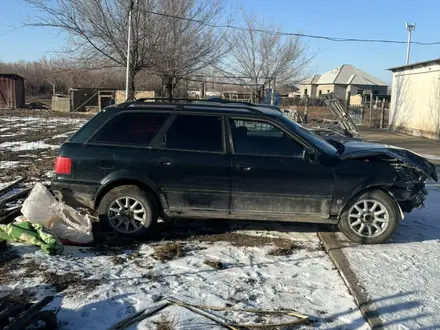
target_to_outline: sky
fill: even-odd
[[[356,1],[336,0],[332,1],[314,0],[229,0],[227,9],[235,15],[235,25],[244,25],[240,19],[240,10],[254,14],[267,22],[281,25],[282,31],[334,37],[380,39],[407,41],[406,22],[416,22],[416,29],[413,33],[413,41],[428,42],[440,41],[440,0],[422,0],[418,1],[400,0],[380,0]],[[387,83],[391,83],[391,73],[385,69],[405,64],[406,52],[406,45],[402,44],[346,43],[312,39],[304,39],[313,58],[307,73],[314,74],[321,74],[343,64],[351,64],[373,75]],[[47,28],[24,27],[28,16],[35,15],[35,11],[19,0],[0,0],[0,61],[37,60],[42,57],[56,57],[56,51],[61,49],[65,41],[64,35],[53,29]],[[410,62],[423,61],[440,57],[440,45],[432,46],[412,45]]]

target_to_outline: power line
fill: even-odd
[[[275,31],[259,29],[251,29],[252,31],[260,33],[267,34],[285,36],[295,36],[307,38],[327,40],[337,42],[356,42],[379,43],[404,44],[408,43],[405,41],[392,40],[380,39],[372,39],[350,38],[331,37],[329,36],[313,35],[300,33],[286,32]],[[149,10],[144,9],[143,12],[164,17],[188,21],[195,22],[208,27],[217,28],[225,28],[237,30],[246,32],[250,30],[245,27],[236,26],[228,24],[214,24],[195,19],[163,13],[156,12]],[[440,45],[440,41],[430,42],[423,42],[411,41],[411,44],[426,46]]]

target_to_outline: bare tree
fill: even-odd
[[[106,67],[125,67],[127,62],[128,14],[133,4],[132,35],[129,72],[129,99],[134,96],[136,76],[141,70],[151,70],[165,78],[167,85],[175,78],[201,69],[212,64],[220,53],[219,40],[212,27],[207,27],[206,23],[214,21],[222,13],[222,0],[79,0],[22,0],[39,11],[39,15],[30,19],[29,25],[56,28],[67,33],[69,40],[68,54],[73,54],[75,60],[80,62],[87,67],[101,68]]]
[[[23,0],[39,11],[39,15],[29,19],[29,24],[34,26],[53,27],[67,33],[69,40],[68,54],[72,54],[74,59],[87,67],[97,68],[112,67],[125,67],[127,62],[128,14],[132,0]],[[147,37],[149,30],[154,29],[154,24],[158,21],[152,17],[147,18],[143,15],[134,15],[132,23],[133,31],[129,80],[129,98],[133,97],[135,86],[135,78],[137,73],[147,67],[150,48],[155,46],[151,44],[152,39]],[[140,0],[137,4],[137,9],[151,10],[156,2],[152,0]]]
[[[306,69],[312,58],[308,55],[307,48],[302,39],[296,36],[283,36],[280,32],[280,26],[266,24],[254,16],[248,16],[243,11],[243,20],[246,25],[245,29],[233,33],[228,39],[231,49],[231,53],[227,60],[218,68],[226,75],[238,77],[235,80],[240,82],[249,89],[257,89],[261,86],[267,85],[275,76],[278,84],[290,84],[298,82],[302,79]]]
[[[156,32],[157,38],[156,46],[153,50],[151,67],[154,72],[161,76],[168,96],[172,98],[175,85],[183,78],[216,64],[228,51],[226,40],[226,31],[221,31],[215,28],[215,23],[223,18],[224,0],[203,1],[197,0],[172,0],[170,1],[159,1],[158,6],[158,11],[164,14],[157,26],[160,30]]]

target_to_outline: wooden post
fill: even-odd
[[[350,101],[351,93],[349,90],[347,94],[346,105],[346,112],[348,115],[350,105]]]
[[[307,124],[308,120],[308,101],[309,99],[307,95],[305,98],[305,103],[304,118],[304,124]]]
[[[365,95],[362,94],[362,100],[360,110],[361,108],[361,125],[364,125],[364,120],[365,104]]]
[[[204,81],[202,84],[202,99],[205,99],[206,95],[206,84]]]
[[[369,114],[369,122],[371,123],[369,123],[371,127],[373,126],[372,119],[372,115],[373,99],[373,94],[371,91],[370,95],[370,99]]]
[[[385,109],[385,99],[382,100],[381,108],[381,112],[380,125],[380,129],[383,129],[384,125],[384,121]]]
[[[375,105],[375,109],[378,109],[379,99],[378,95],[377,97],[376,95]]]

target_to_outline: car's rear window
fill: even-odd
[[[125,113],[115,117],[100,130],[92,140],[93,143],[114,144],[131,145],[148,146],[154,138],[168,117],[168,114],[140,113]]]

